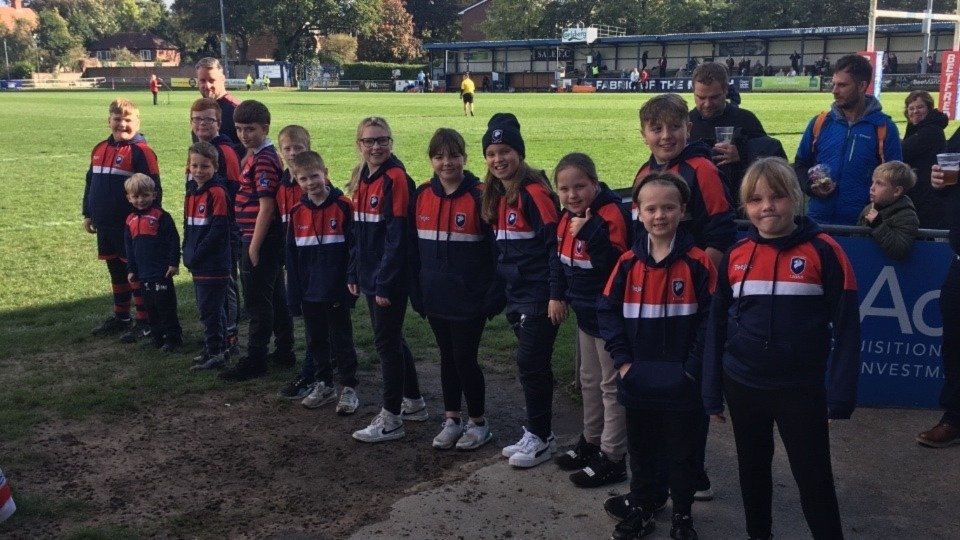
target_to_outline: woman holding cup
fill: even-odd
[[[938,162],[937,155],[945,151],[946,143],[944,131],[948,123],[946,115],[935,109],[933,99],[927,91],[917,90],[907,94],[904,113],[909,122],[902,143],[903,161],[917,171],[917,184],[907,194],[915,204],[922,228],[945,229],[949,226],[949,210],[946,194],[931,186],[930,167]]]

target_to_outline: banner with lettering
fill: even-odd
[[[939,110],[945,114],[952,120],[960,119],[960,102],[958,102],[958,70],[960,67],[960,51],[945,51],[942,53],[939,95]]]
[[[947,242],[915,241],[911,255],[906,261],[896,262],[886,257],[873,239],[835,236],[854,266],[859,291],[861,326],[860,370],[858,401],[860,405],[931,408],[936,408],[944,377],[940,358],[942,342],[942,324],[939,308],[939,290],[954,256]]]

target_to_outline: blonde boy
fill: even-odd
[[[870,201],[861,212],[857,225],[871,227],[870,234],[888,257],[899,260],[906,259],[910,253],[919,228],[919,219],[913,201],[905,194],[916,184],[917,178],[912,169],[903,162],[894,160],[879,165],[874,171],[869,193]]]
[[[124,182],[126,196],[133,209],[126,219],[126,225],[123,231],[129,281],[141,283],[144,305],[148,314],[150,327],[149,336],[154,346],[166,352],[173,352],[182,345],[182,332],[177,313],[177,301],[173,277],[179,273],[180,253],[180,239],[172,217],[156,203],[156,189],[154,180],[143,173],[135,173]]]

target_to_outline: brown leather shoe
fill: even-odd
[[[949,424],[945,423],[940,423],[929,430],[921,433],[916,437],[916,441],[922,445],[934,448],[943,448],[955,444],[960,444],[960,429]]]

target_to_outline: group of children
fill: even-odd
[[[695,492],[710,486],[703,467],[709,416],[721,422],[725,398],[733,421],[749,538],[771,539],[773,424],[778,424],[800,490],[803,509],[815,538],[843,538],[830,463],[827,418],[849,418],[855,404],[859,319],[853,270],[839,246],[801,214],[802,194],[796,175],[783,159],[766,158],[750,167],[738,194],[752,226],[738,242],[730,194],[704,143],[690,142],[687,104],[678,95],[668,93],[649,100],[640,111],[642,136],[653,155],[637,174],[632,191],[634,224],[615,194],[600,181],[590,156],[575,152],[560,159],[549,182],[546,173],[528,164],[519,121],[512,113],[494,114],[481,141],[486,170],[483,180],[466,169],[467,145],[458,131],[440,128],[426,150],[434,174],[418,189],[393,151],[392,133],[386,119],[368,116],[359,125],[355,141],[361,157],[344,194],[330,183],[322,157],[311,150],[308,132],[290,125],[279,133],[280,154],[269,139],[270,115],[264,104],[250,100],[237,107],[234,118],[246,154],[242,161],[209,135],[219,129],[219,109],[200,99],[191,109],[191,123],[200,141],[189,148],[184,220],[183,261],[193,276],[204,336],[204,350],[194,361],[196,370],[225,366],[229,358],[229,292],[237,259],[249,323],[247,354],[219,377],[239,381],[266,373],[270,335],[276,336],[275,363],[293,364],[291,315],[303,317],[308,351],[302,370],[279,393],[313,408],[337,401],[337,413],[352,414],[359,406],[350,308],[364,294],[382,371],[382,408],[372,422],[352,436],[363,443],[403,438],[405,422],[429,419],[412,356],[402,331],[408,303],[428,320],[440,351],[444,422],[432,445],[439,449],[475,450],[493,439],[485,409],[486,387],[477,356],[486,321],[504,311],[517,340],[516,359],[527,418],[520,440],[501,449],[511,466],[526,469],[554,458],[579,487],[595,487],[625,480],[626,454],[630,454],[630,493],[606,499],[604,509],[618,521],[613,539],[637,539],[654,531],[654,515],[672,498],[671,539],[697,539],[691,512]],[[129,329],[129,295],[134,294],[139,320],[150,319],[150,342],[172,351],[182,345],[172,280],[179,266],[180,244],[172,218],[160,208],[156,159],[139,134],[136,107],[118,99],[110,109],[111,137],[94,150],[84,198],[85,226],[97,234],[100,257],[106,260],[114,288],[115,315],[94,332]],[[576,314],[584,413],[584,431],[574,448],[558,454],[552,429],[553,343],[570,309]],[[876,173],[899,187],[898,171]],[[890,205],[877,189],[876,213]],[[341,382],[339,394],[333,381],[334,363]],[[867,212],[870,221],[890,221]]]

